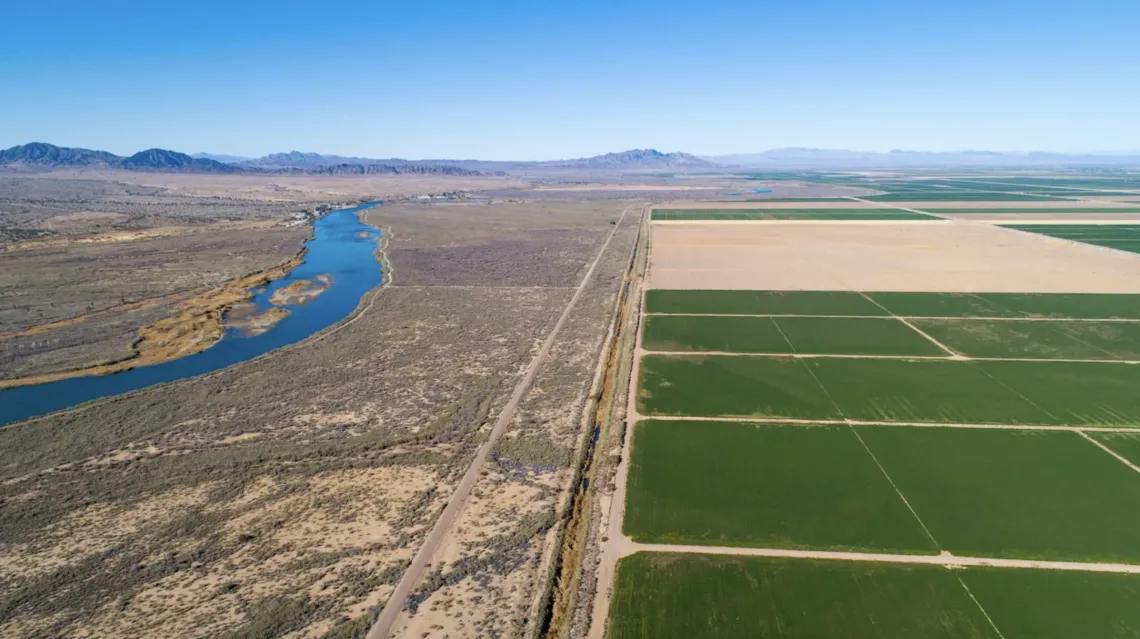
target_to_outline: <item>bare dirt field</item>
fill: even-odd
[[[889,222],[878,224],[693,224],[677,225],[655,224],[650,279],[651,288],[694,289],[850,290],[1140,293],[1140,256],[968,222],[902,224]]]
[[[159,387],[0,429],[0,636],[360,637],[370,626],[515,384],[627,203],[518,204],[465,207],[390,206],[371,212],[368,221],[390,230],[390,260],[396,283],[370,295],[365,312],[336,332],[214,374]],[[556,365],[542,371],[476,489],[476,500],[444,552],[447,558],[415,592],[420,612],[408,623],[454,624],[460,595],[473,613],[463,627],[492,637],[531,624],[545,572],[534,560],[545,553],[579,433],[573,411],[581,403],[617,284],[622,242],[614,241],[576,312],[556,346]]]
[[[694,201],[678,200],[661,203],[654,205],[653,209],[825,209],[869,209],[892,208],[888,205],[879,203],[855,201],[855,200],[786,202],[742,201]]]

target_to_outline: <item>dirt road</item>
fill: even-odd
[[[570,315],[586,287],[591,280],[598,264],[608,248],[618,228],[635,205],[624,209],[621,217],[610,232],[553,328],[528,366],[490,432],[486,441],[481,445],[448,502],[388,600],[379,616],[367,635],[367,639],[385,639],[390,636],[392,628],[414,587],[420,580],[428,563],[466,503],[479,476],[480,469],[513,418],[522,399],[554,344],[560,330]]]
[[[936,555],[918,555],[757,548],[643,544],[626,540],[622,545],[623,556],[642,551],[747,556],[856,561],[934,565],[953,567],[986,567],[1019,568],[1133,574],[1140,574],[1140,565],[1126,564],[993,558],[966,556],[957,556],[947,552]]]

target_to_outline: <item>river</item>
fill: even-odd
[[[375,254],[380,231],[361,222],[357,213],[376,205],[370,202],[356,207],[331,211],[313,222],[313,238],[308,241],[304,262],[286,276],[257,291],[252,301],[261,311],[271,307],[270,299],[277,290],[300,280],[314,280],[321,275],[328,275],[332,282],[322,294],[305,304],[283,306],[291,312],[267,332],[251,336],[241,329],[229,328],[221,339],[204,351],[168,362],[136,368],[115,374],[78,377],[42,384],[0,390],[0,425],[43,415],[97,399],[205,374],[257,357],[278,348],[298,342],[345,319],[358,306],[363,295],[382,283],[383,275]]]

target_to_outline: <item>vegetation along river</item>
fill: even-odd
[[[286,276],[256,291],[252,303],[244,308],[245,313],[281,319],[268,330],[231,325],[220,340],[201,352],[163,363],[136,368],[113,374],[70,378],[47,383],[0,390],[0,425],[35,417],[97,399],[209,373],[257,357],[277,348],[296,343],[343,320],[356,309],[363,295],[382,283],[383,276],[376,254],[379,231],[361,222],[358,213],[375,205],[366,204],[352,208],[335,210],[315,220],[312,239],[307,242],[304,262]],[[304,290],[305,283],[315,283],[325,290],[315,296],[289,295],[292,290]],[[279,293],[275,299],[274,293],[291,286],[295,288]]]

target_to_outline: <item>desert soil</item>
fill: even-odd
[[[1071,292],[1140,293],[1140,256],[987,225],[958,221],[949,223],[813,224],[697,224],[675,225],[655,224],[650,281],[651,288],[681,289],[858,290],[960,292]]]

